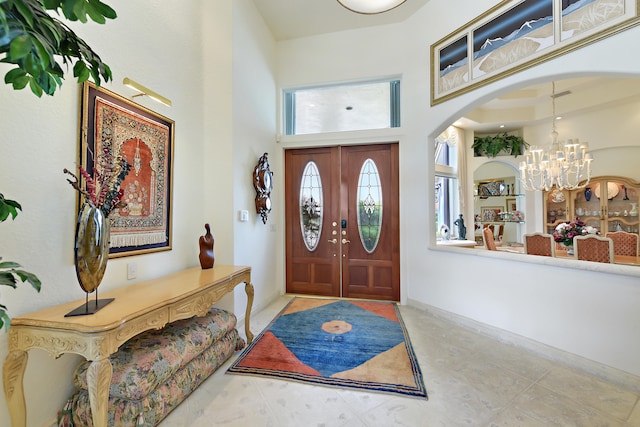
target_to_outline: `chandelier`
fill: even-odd
[[[354,12],[364,14],[376,14],[388,11],[404,3],[407,0],[337,0],[341,5],[347,9]]]
[[[583,188],[590,182],[592,155],[588,151],[588,143],[580,143],[578,139],[569,139],[565,141],[558,141],[558,134],[556,130],[556,112],[555,100],[557,96],[555,92],[555,82],[552,82],[552,128],[550,145],[544,146],[531,146],[525,155],[525,160],[521,162],[519,166],[521,183],[526,191],[549,191],[552,187],[570,190]]]

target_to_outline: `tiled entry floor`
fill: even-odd
[[[401,311],[421,367],[429,396],[429,401],[381,394],[342,390],[263,378],[225,374],[230,361],[221,367],[161,423],[160,427],[258,426],[283,427],[364,427],[414,426],[419,427],[444,426],[513,426],[530,427],[569,426],[609,426],[640,427],[640,393],[624,389],[445,321],[413,308],[402,306]],[[267,326],[291,298],[283,297],[252,317],[252,331],[256,334]]]

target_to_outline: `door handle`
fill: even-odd
[[[350,243],[350,240],[343,238],[342,240],[342,244]]]
[[[335,238],[327,241],[330,243],[335,244],[337,243],[337,239]]]

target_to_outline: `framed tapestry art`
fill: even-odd
[[[91,175],[95,177],[94,160],[99,152],[122,156],[130,165],[130,170],[120,186],[124,193],[121,200],[127,205],[114,210],[109,216],[111,228],[110,235],[110,258],[171,249],[172,227],[172,180],[174,133],[174,121],[154,112],[104,88],[97,88],[94,84],[85,82],[82,91],[80,137],[81,141],[80,164]]]
[[[484,14],[448,35],[431,46],[431,105],[435,105],[484,85],[625,30],[640,23],[639,6],[640,0],[504,0]]]

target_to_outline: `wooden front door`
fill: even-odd
[[[287,150],[285,154],[286,232],[286,291],[290,293],[399,301],[399,249],[398,144],[379,145],[333,147],[295,150]]]

